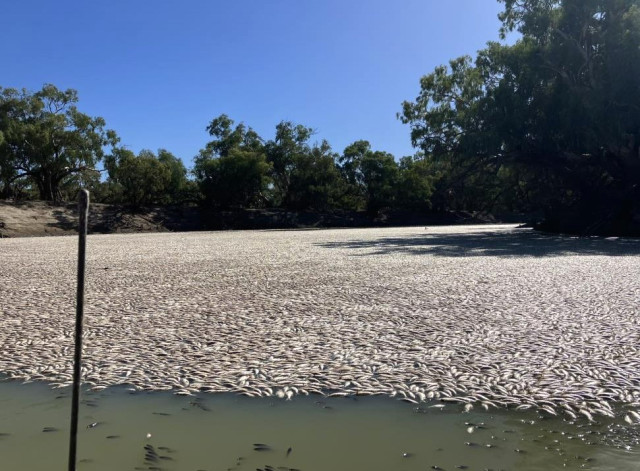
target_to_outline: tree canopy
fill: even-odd
[[[221,113],[206,126],[210,139],[194,159],[190,173],[180,159],[164,149],[134,153],[117,145],[118,139],[101,118],[87,116],[76,109],[77,92],[46,85],[39,92],[0,88],[0,197],[30,195],[54,201],[70,196],[81,186],[92,188],[100,201],[142,205],[196,201],[206,208],[280,208],[298,211],[356,210],[376,217],[388,210],[513,212],[544,215],[544,228],[581,233],[640,234],[640,0],[497,0],[503,4],[500,33],[504,39],[513,32],[518,38],[510,42],[490,42],[474,56],[456,57],[420,79],[420,91],[414,101],[404,101],[398,117],[410,127],[410,136],[417,153],[399,159],[359,138],[339,153],[325,140],[316,139],[314,128],[287,120],[277,123],[272,139],[262,138],[254,129]],[[94,169],[103,160],[107,179]]]
[[[61,184],[69,177],[78,173],[95,171],[94,166],[104,157],[104,147],[116,145],[118,139],[115,132],[105,129],[105,121],[99,117],[93,118],[80,112],[75,105],[78,100],[77,91],[69,89],[63,92],[52,85],[45,85],[40,91],[33,93],[27,91],[8,88],[0,90],[0,177],[3,186],[2,191],[6,196],[12,193],[12,186],[18,180],[27,179],[37,187],[40,199],[52,201],[61,200]]]
[[[411,141],[433,162],[445,162],[449,169],[442,175],[451,180],[449,190],[466,183],[466,193],[479,187],[485,201],[529,202],[533,209],[543,209],[551,226],[561,224],[573,231],[623,230],[637,212],[640,193],[640,8],[638,0],[504,0],[501,34],[516,30],[522,35],[513,45],[490,43],[473,60],[469,57],[456,58],[421,79],[421,90],[415,102],[405,102],[400,118],[411,126]]]
[[[179,203],[184,199],[188,188],[187,172],[182,161],[165,149],[160,149],[157,155],[151,151],[144,149],[136,156],[132,151],[122,148],[117,148],[110,154],[104,158],[105,167],[108,172],[108,179],[105,185],[108,189],[103,189],[103,198],[110,202],[126,204],[137,208],[144,205]]]

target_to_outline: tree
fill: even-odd
[[[298,162],[311,153],[309,141],[314,132],[312,128],[286,121],[281,121],[276,127],[276,134],[274,139],[269,141],[265,144],[265,151],[268,161],[272,166],[272,175],[274,186],[274,204],[278,206],[293,207],[295,197],[290,194],[290,189],[292,174]]]
[[[200,162],[197,168],[202,190],[208,202],[223,208],[236,207],[259,207],[265,204],[265,196],[270,180],[268,175],[270,168],[263,153],[239,148],[233,148],[225,155],[218,158],[208,159]]]
[[[81,172],[92,172],[93,168],[103,157],[105,146],[114,146],[118,140],[114,131],[105,130],[105,121],[99,117],[93,118],[78,111],[75,105],[78,100],[77,91],[69,89],[63,92],[52,85],[45,85],[40,91],[32,93],[25,90],[5,89],[0,88],[0,131],[3,137],[0,147],[0,175],[3,179],[4,193],[11,191],[7,188],[19,179],[28,179],[37,187],[40,199],[58,202],[61,198],[61,184],[70,177]]]
[[[328,142],[324,140],[320,143],[306,149],[305,153],[298,153],[295,158],[290,171],[286,202],[288,208],[299,210],[311,209],[324,211],[340,207],[345,190],[345,183],[336,164],[336,154],[332,151]]]
[[[421,155],[412,157],[408,156],[401,159],[398,167],[399,171],[398,182],[396,186],[396,205],[400,208],[421,211],[431,209],[432,205],[431,198],[434,191],[434,187],[436,175],[429,161],[425,160]]]
[[[342,171],[350,187],[350,193],[353,201],[363,200],[367,210],[371,215],[377,214],[381,209],[393,206],[396,186],[398,182],[398,167],[393,156],[389,153],[378,151],[372,151],[369,141],[359,140],[346,147],[339,160],[342,167]]]
[[[166,193],[163,202],[172,204],[179,203],[190,196],[189,182],[187,178],[187,171],[181,159],[175,156],[170,152],[165,149],[159,149],[157,155],[157,160],[168,169],[170,176],[169,182],[166,189]]]
[[[142,150],[137,157],[132,151],[117,147],[112,154],[105,159],[105,166],[108,170],[110,182],[117,184],[120,189],[116,194],[120,194],[119,202],[138,208],[143,205],[165,203],[168,197],[172,181],[171,167],[160,161],[151,151]]]
[[[450,183],[467,188],[470,181],[483,195],[483,205],[513,199],[514,195],[536,197],[532,207],[545,210],[551,226],[579,232],[610,230],[623,232],[639,209],[640,193],[640,12],[639,0],[503,0],[502,33],[517,30],[522,36],[513,46],[490,42],[474,61],[467,57],[451,60],[449,67],[442,66],[421,79],[421,91],[415,102],[404,102],[401,119],[410,125],[413,144],[421,149],[429,160],[448,163]]]
[[[215,138],[206,145],[195,159],[194,174],[205,200],[209,204],[225,207],[235,206],[248,207],[261,206],[267,203],[267,194],[271,180],[269,176],[271,166],[266,159],[261,138],[250,128],[241,123],[233,128],[234,121],[223,114],[213,120],[207,128],[211,136]]]

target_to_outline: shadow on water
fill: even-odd
[[[367,251],[356,254],[362,256],[391,254],[398,253],[403,254],[426,255],[453,257],[488,256],[511,257],[545,257],[579,255],[630,256],[640,255],[640,240],[627,238],[579,237],[541,233],[530,229],[494,230],[466,233],[430,233],[426,228],[423,234],[415,234],[399,237],[383,237],[376,239],[356,240],[315,244],[323,248],[362,249]]]

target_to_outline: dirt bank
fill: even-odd
[[[292,229],[301,228],[362,227],[438,225],[492,223],[496,221],[490,217],[480,217],[465,213],[427,213],[389,212],[372,219],[363,212],[336,211],[329,213],[287,211],[279,209],[240,209],[223,211],[203,210],[196,206],[149,207],[134,211],[129,208],[116,205],[90,204],[89,233],[135,233],[243,229]],[[77,203],[57,205],[40,201],[17,202],[0,200],[0,237],[23,237],[69,235],[75,234],[77,230]]]

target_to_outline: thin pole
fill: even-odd
[[[76,321],[75,328],[75,345],[72,401],[69,454],[68,471],[75,471],[76,465],[77,433],[81,368],[82,338],[84,303],[85,263],[86,241],[88,222],[89,194],[88,190],[82,189],[79,194],[79,235],[78,256],[77,279]]]

